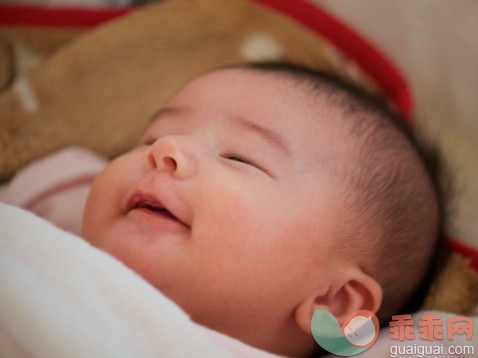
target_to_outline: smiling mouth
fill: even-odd
[[[128,211],[136,210],[137,209],[141,209],[146,210],[153,214],[167,218],[178,222],[184,225],[181,220],[180,220],[166,208],[160,202],[153,198],[145,197],[141,195],[136,195],[132,197],[128,206]]]

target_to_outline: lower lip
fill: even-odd
[[[186,228],[186,226],[180,222],[174,219],[155,212],[144,208],[137,208],[139,209],[134,209],[128,212],[128,216],[137,219],[141,220],[148,224],[153,225],[155,229],[172,231],[184,231]]]

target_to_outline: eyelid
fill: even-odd
[[[227,152],[221,155],[221,157],[222,157],[229,160],[235,160],[230,157],[238,159],[234,161],[236,161],[240,163],[243,163],[254,167],[271,177],[275,177],[270,173],[270,171],[265,168],[261,165],[257,164],[257,162],[246,157],[244,155],[238,154],[234,152]]]

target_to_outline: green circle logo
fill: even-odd
[[[316,342],[324,349],[333,354],[340,356],[351,356],[359,354],[365,351],[373,345],[378,337],[379,329],[379,323],[377,318],[373,312],[365,310],[360,310],[353,312],[341,326],[336,317],[326,310],[318,309],[314,312],[311,322],[311,332]]]

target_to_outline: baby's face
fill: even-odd
[[[330,122],[331,109],[325,104],[318,106],[296,85],[270,75],[248,70],[229,69],[213,72],[195,79],[178,92],[157,115],[136,148],[112,161],[96,180],[87,203],[83,229],[84,237],[94,245],[115,256],[180,305],[198,322],[252,342],[261,330],[288,324],[296,304],[310,293],[310,286],[322,280],[330,280],[336,263],[330,259],[333,240],[332,223],[337,214],[334,206],[335,184],[323,168],[334,142],[333,127]]]

